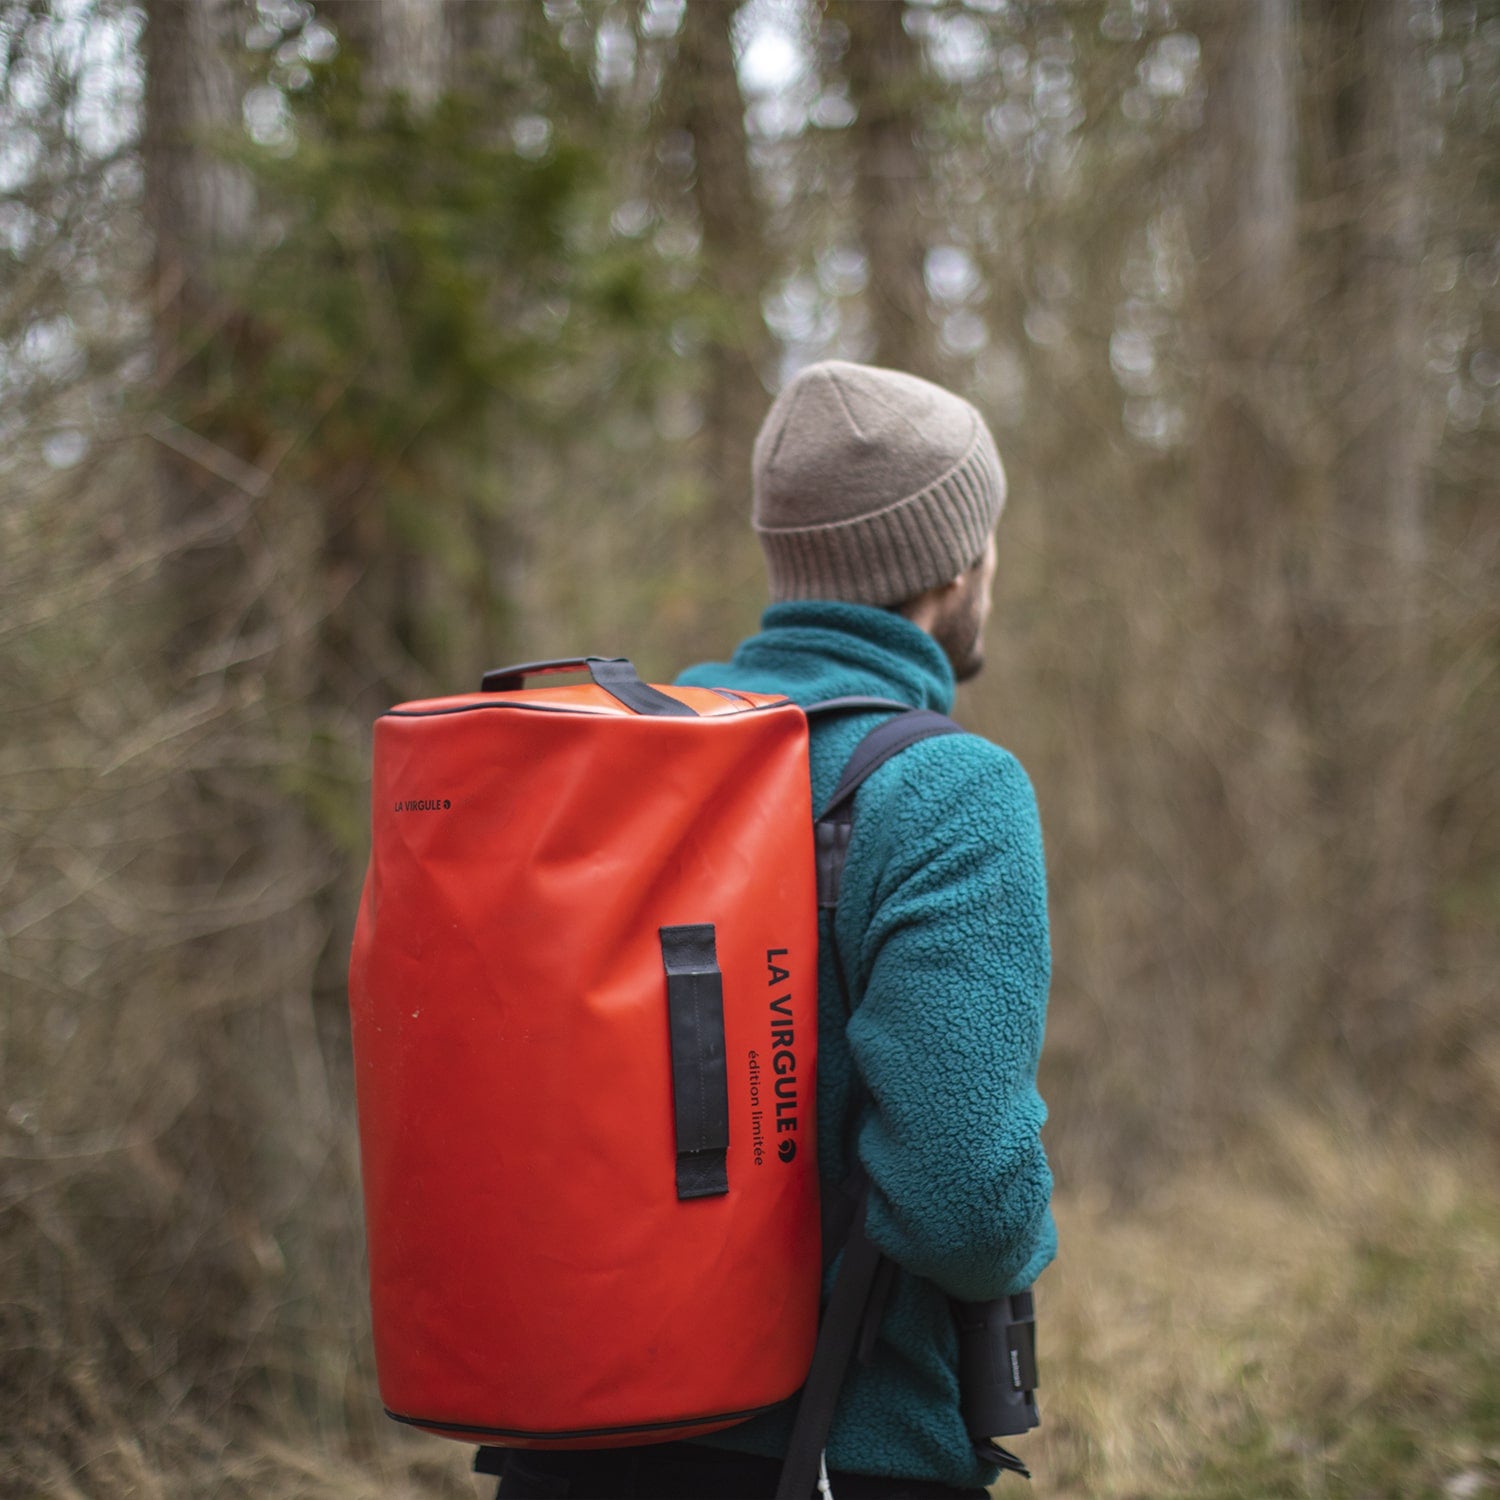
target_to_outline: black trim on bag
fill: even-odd
[[[439,1419],[404,1415],[384,1407],[386,1416],[406,1425],[463,1433],[477,1438],[490,1437],[537,1441],[566,1441],[664,1431],[746,1421],[777,1409],[783,1402],[775,1403],[740,1411],[625,1426],[594,1429],[536,1431],[516,1430],[446,1421]]]
[[[392,708],[377,717],[432,717],[491,710],[519,711],[614,719],[622,717],[605,708],[592,708],[579,706],[567,707],[505,701],[470,703],[447,708],[425,709]],[[748,714],[779,711],[794,706],[789,698],[772,703],[761,705],[746,705],[744,712]],[[737,716],[733,715],[701,715],[708,722],[716,722]]]
[[[660,927],[659,934],[666,977],[676,1141],[676,1189],[679,1200],[722,1195],[728,1192],[726,1161],[729,1129],[726,1050],[723,1014],[722,978],[715,951],[715,931],[712,923]]]

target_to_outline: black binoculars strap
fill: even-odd
[[[866,1312],[884,1257],[863,1231],[868,1189],[865,1184],[820,1327],[812,1364],[801,1394],[794,1426],[776,1492],[776,1500],[809,1500],[818,1476],[820,1460],[844,1379],[866,1324]]]

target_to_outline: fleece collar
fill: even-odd
[[[894,611],[839,602],[802,600],[774,604],[762,615],[762,631],[741,643],[734,656],[734,666],[752,674],[772,673],[788,696],[803,704],[833,696],[865,695],[887,697],[947,714],[951,711],[956,686],[950,662],[930,635]]]

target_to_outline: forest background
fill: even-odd
[[[1500,588],[1500,4],[1495,0],[693,0],[193,0],[2,0],[0,60],[0,1488],[4,1496],[471,1496],[464,1450],[384,1421],[371,1374],[343,972],[366,841],[370,720],[397,699],[466,689],[502,660],[628,651],[649,678],[727,651],[757,620],[765,579],[747,521],[749,444],[774,391],[800,364],[829,353],[915,370],[971,395],[992,421],[1011,478],[988,670],[960,699],[963,719],[1016,751],[1036,783],[1048,842],[1056,966],[1043,1078],[1064,1251],[1041,1285],[1045,1426],[1024,1444],[1040,1495],[1500,1495]]]

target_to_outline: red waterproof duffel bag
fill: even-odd
[[[816,907],[805,716],[783,697],[644,685],[626,662],[593,659],[492,672],[482,693],[402,704],[376,721],[372,853],[355,935],[350,994],[376,1357],[382,1399],[392,1417],[456,1438],[504,1446],[581,1447],[655,1441],[723,1428],[793,1394],[805,1377],[816,1337],[820,1264],[815,1134]],[[528,687],[527,678],[566,667],[590,670],[586,684]]]

